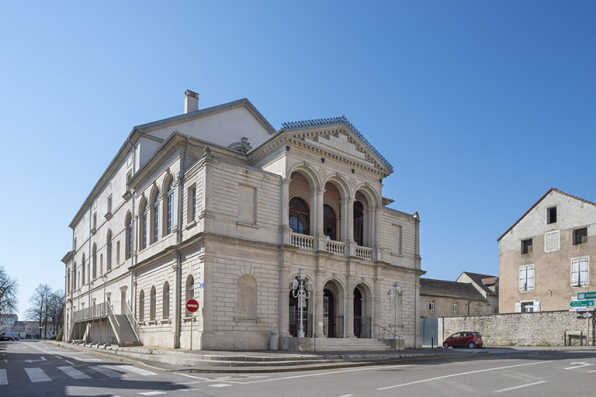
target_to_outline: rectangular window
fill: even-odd
[[[522,302],[521,305],[521,311],[526,313],[529,312],[534,312],[534,303],[532,302]]]
[[[97,213],[94,213],[93,216],[92,230],[95,231],[97,228]]]
[[[557,207],[555,206],[556,207],[551,207],[547,209],[547,224],[557,223]]]
[[[432,313],[434,313],[435,309],[435,300],[431,300],[429,303],[429,311]]]
[[[573,231],[573,245],[578,245],[583,244],[587,242],[587,228],[580,228],[582,229],[577,229]]]
[[[521,243],[521,253],[524,254],[528,254],[533,252],[533,241],[532,239],[528,239],[526,240],[522,240]]]
[[[474,306],[474,314],[477,315],[479,314],[479,306],[480,305],[476,304]]]
[[[453,313],[456,314],[457,314],[458,308],[458,302],[453,302]]]
[[[520,291],[534,291],[534,279],[533,264],[528,266],[524,266],[520,267],[520,271],[519,288]]]
[[[588,266],[588,258],[587,257],[583,258],[578,258],[572,259],[572,267],[571,282],[571,286],[578,287],[583,286],[588,284],[589,267]]]
[[[194,185],[189,191],[189,221],[193,221],[195,219],[196,215],[196,207],[197,203],[196,188]]]
[[[117,241],[116,246],[116,266],[120,265],[120,241]]]
[[[112,213],[112,195],[109,195],[107,199],[107,213],[110,214]]]

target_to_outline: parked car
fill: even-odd
[[[443,344],[444,348],[454,347],[482,348],[483,344],[482,337],[478,332],[470,331],[464,331],[462,332],[454,333],[446,339]]]
[[[6,332],[0,335],[0,341],[16,341],[20,340],[20,338],[18,334],[9,332]]]

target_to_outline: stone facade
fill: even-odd
[[[131,311],[137,321],[143,345],[189,349],[192,339],[193,349],[268,349],[270,331],[278,330],[282,338],[296,337],[299,301],[290,296],[289,284],[301,268],[314,287],[304,304],[306,337],[371,338],[377,325],[390,329],[395,321],[407,347],[419,347],[419,276],[424,273],[420,268],[418,216],[385,207],[393,201],[382,197],[382,181],[393,172],[392,167],[344,117],[286,124],[277,132],[246,99],[206,109],[198,110],[198,95],[187,91],[186,114],[135,127],[69,226],[73,229],[73,248],[64,256],[66,295],[65,337],[70,339],[74,313],[108,301],[116,314]],[[397,280],[402,285],[397,318],[385,294]],[[198,301],[201,309],[193,315],[186,311],[185,302],[192,297]],[[86,331],[85,340],[93,339],[97,332]]]
[[[583,333],[585,338],[583,343],[592,343],[592,336],[593,328],[591,319],[585,319],[580,315],[566,311],[552,312],[517,313],[466,317],[448,317],[439,319],[439,339],[443,340],[450,335],[459,331],[478,331],[482,336],[484,345],[488,347],[493,346],[558,346],[565,345],[565,336],[568,335],[567,343],[579,344],[579,336]],[[569,334],[575,337],[569,338]]]
[[[420,296],[421,310],[420,312],[421,318],[437,318],[453,316],[464,316],[488,314],[493,312],[493,308],[489,305],[489,301],[470,283],[421,278],[421,287]]]
[[[499,238],[499,309],[501,313],[568,310],[570,301],[577,298],[578,293],[596,291],[596,272],[591,271],[591,263],[596,254],[596,204],[570,195],[552,188],[525,213],[508,231]]]

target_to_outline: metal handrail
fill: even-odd
[[[397,335],[397,333],[378,324],[374,324],[372,328],[377,327],[379,328],[379,331],[377,339],[380,340],[380,329],[382,329],[386,332],[389,332],[394,338],[403,339],[403,336],[399,335]],[[385,334],[383,334],[383,339],[387,339],[385,337]]]
[[[113,312],[113,310],[109,302],[105,302],[107,305],[107,310],[109,321],[112,323],[116,338],[117,338],[119,344],[121,343],[120,332],[120,325],[116,317]]]
[[[125,309],[126,313],[125,314],[127,317],[134,333],[138,341],[141,341],[140,336],[140,328],[138,323],[135,317],[132,312],[131,308],[128,301],[127,301],[125,305]]]

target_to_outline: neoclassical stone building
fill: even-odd
[[[420,258],[419,254],[419,217],[386,207],[393,201],[382,196],[383,180],[393,172],[392,167],[345,117],[286,123],[277,132],[247,99],[199,110],[197,93],[186,91],[184,114],[135,127],[70,223],[73,232],[72,249],[65,255],[66,313],[66,339],[125,344],[136,341],[148,346],[190,348],[197,349],[268,349],[272,329],[280,332],[282,349],[298,334],[299,304],[289,287],[301,268],[313,288],[303,307],[303,327],[306,338],[373,338],[389,330],[403,337],[406,347],[420,347],[419,310]],[[396,281],[400,286],[397,313],[387,293]],[[199,311],[191,315],[184,305],[192,297],[200,303]]]

